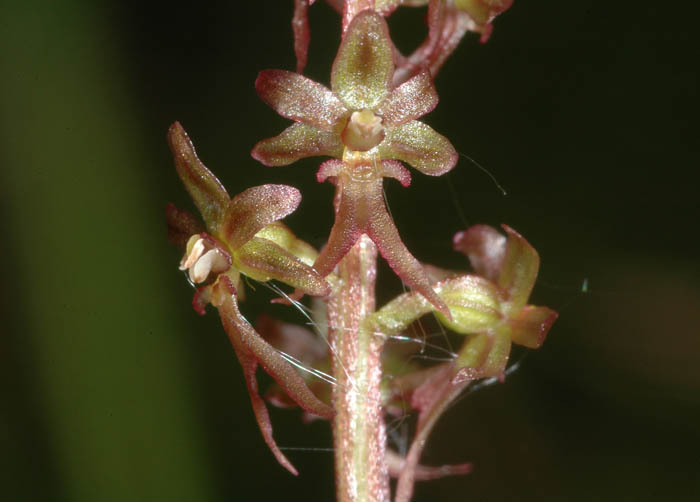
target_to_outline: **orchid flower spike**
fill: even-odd
[[[222,322],[243,368],[254,412],[264,439],[280,463],[292,473],[297,472],[274,442],[269,416],[263,400],[259,395],[255,374],[258,363],[273,377],[294,401],[311,414],[331,418],[333,410],[313,394],[295,368],[258,334],[238,310],[238,300],[241,295],[241,274],[258,281],[279,280],[311,295],[324,296],[329,293],[329,285],[311,266],[316,257],[315,250],[295,237],[279,220],[295,210],[302,197],[296,188],[283,185],[265,185],[251,188],[231,198],[217,178],[200,161],[188,136],[180,124],[176,122],[170,128],[168,138],[178,173],[204,220],[205,230],[192,215],[170,205],[165,209],[172,242],[185,243],[185,254],[180,264],[180,270],[186,270],[192,283],[203,284],[195,293],[193,304],[198,313],[204,314],[206,304],[210,303],[217,308]]]

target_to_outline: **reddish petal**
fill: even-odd
[[[435,108],[438,102],[438,96],[431,77],[429,71],[422,71],[417,75],[393,90],[374,112],[383,118],[383,125],[388,128],[399,126],[427,114]]]
[[[403,161],[425,174],[433,176],[439,176],[451,170],[457,163],[458,155],[451,143],[444,137],[425,124],[414,120],[403,125],[388,130],[385,139],[379,146],[380,157],[384,159],[395,159]]]
[[[331,273],[340,260],[346,255],[358,239],[362,234],[364,230],[358,225],[363,225],[364,221],[358,221],[357,209],[348,195],[341,192],[337,201],[338,205],[334,223],[330,233],[328,242],[319,255],[314,265],[314,269],[323,277]]]
[[[252,238],[255,234],[268,224],[283,218],[293,212],[298,206],[301,201],[301,194],[296,188],[284,185],[278,185],[268,184],[247,189],[234,197],[229,204],[220,230],[220,234],[234,252]]]
[[[271,345],[264,341],[240,313],[235,300],[233,287],[231,282],[227,277],[223,277],[215,285],[215,290],[212,302],[218,307],[221,320],[228,335],[233,345],[245,348],[258,362],[270,376],[272,376],[301,407],[310,413],[326,418],[333,418],[334,412],[332,408],[318,399],[308,388],[302,377],[298,373]]]
[[[188,191],[204,220],[210,232],[216,233],[224,215],[229,201],[229,197],[224,187],[214,175],[204,165],[197,157],[193,144],[179,122],[174,122],[168,132],[168,141],[175,160],[177,173]]]
[[[516,315],[512,318],[508,320],[511,330],[511,338],[514,343],[525,346],[529,348],[539,348],[544,341],[549,330],[554,322],[558,318],[558,313],[546,307],[527,305]]]
[[[372,10],[366,10],[356,15],[350,24],[341,43],[338,54],[333,64],[331,76],[331,88],[350,110],[373,109],[387,95],[394,68],[392,57],[392,46],[389,36],[388,28],[384,19]],[[348,10],[352,10],[359,2],[346,2]]]
[[[245,275],[261,282],[275,279],[285,283],[307,294],[315,296],[327,296],[330,292],[330,287],[318,272],[275,243],[266,239],[254,237],[243,246],[233,253],[234,265]]]
[[[339,123],[343,115],[347,114],[347,110],[341,101],[327,88],[299,74],[281,70],[266,70],[259,73],[255,85],[257,91],[261,99],[283,116],[292,120],[310,125],[325,131],[333,131],[345,125]]]
[[[497,229],[487,225],[473,225],[466,230],[456,233],[453,239],[453,245],[454,249],[464,254],[468,257],[474,271],[479,275],[491,281],[497,281],[502,267],[505,256],[506,244],[506,237],[501,234]]]
[[[403,59],[400,66],[394,74],[393,81],[394,87],[399,85],[426,68],[430,70],[431,75],[435,77],[446,60],[456,48],[467,31],[475,26],[469,15],[456,9],[452,4],[443,0],[430,0],[428,11],[429,34],[425,42],[418,47],[409,57]]]
[[[386,161],[382,161],[380,165],[380,175],[383,177],[389,177],[398,180],[402,186],[407,187],[411,185],[411,176],[409,171],[402,166],[400,162],[388,160]]]
[[[416,258],[411,254],[402,241],[393,221],[387,213],[380,182],[377,190],[373,190],[371,194],[365,194],[367,212],[369,219],[366,233],[377,246],[378,250],[394,271],[404,282],[424,296],[439,311],[448,318],[451,318],[450,310],[440,297],[434,291],[423,268]],[[364,186],[359,189],[368,190]]]
[[[294,46],[297,59],[297,66],[296,71],[302,74],[307,62],[307,57],[310,38],[310,32],[308,20],[308,14],[309,0],[295,0],[295,4],[294,15],[292,21],[292,25],[294,36]]]
[[[291,473],[296,476],[298,472],[287,458],[281,451],[277,445],[273,437],[273,430],[268,411],[263,399],[260,396],[256,377],[257,361],[255,357],[247,349],[238,338],[232,337],[231,341],[244,373],[246,383],[251,401],[252,406],[256,419],[265,442],[268,446],[279,463]]]
[[[302,158],[318,156],[342,157],[343,147],[339,135],[321,130],[314,127],[300,123],[296,123],[286,129],[278,136],[260,141],[256,144],[251,153],[255,159],[268,166],[277,166],[288,165]]]
[[[184,249],[188,240],[192,235],[200,233],[205,230],[199,221],[187,211],[180,210],[172,203],[166,204],[166,221],[168,232],[168,241]]]

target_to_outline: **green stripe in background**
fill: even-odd
[[[37,459],[30,476],[5,480],[0,499],[13,500],[41,499],[78,501],[173,500],[211,500],[213,485],[193,389],[185,346],[175,336],[177,319],[171,316],[172,306],[164,282],[169,269],[158,262],[166,245],[163,222],[150,219],[154,202],[148,198],[153,189],[143,171],[151,168],[146,146],[140,143],[138,114],[128,96],[117,53],[97,8],[90,2],[39,3],[15,2],[0,15],[0,132],[0,194],[8,231],[3,235],[4,291],[10,302],[3,307],[12,314],[3,323],[4,339],[30,349],[17,351],[26,359],[12,362],[26,381],[16,384],[37,390],[33,411],[42,431],[21,429],[35,426],[11,400],[1,413],[14,418],[0,421],[6,436],[43,437],[42,450],[50,455],[49,467]],[[3,446],[2,457],[11,478],[13,449]],[[54,484],[43,488],[53,475]]]

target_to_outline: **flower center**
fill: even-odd
[[[365,109],[365,110],[353,112],[346,126],[341,135],[342,140],[346,147],[355,151],[367,151],[378,145],[385,138],[385,131],[384,127],[381,123],[381,118],[375,115],[371,110]]]
[[[188,270],[189,278],[195,283],[202,283],[208,278],[210,273],[219,274],[229,269],[231,265],[230,259],[219,249],[199,234],[195,234],[188,240],[184,257],[181,261],[179,268],[181,270]]]

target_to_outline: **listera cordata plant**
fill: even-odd
[[[170,204],[166,211],[170,240],[185,249],[180,266],[196,289],[192,306],[202,315],[209,304],[216,308],[244,372],[254,412],[263,437],[280,464],[296,475],[296,470],[274,442],[267,408],[257,386],[256,371],[259,365],[275,380],[264,396],[273,406],[302,408],[305,419],[328,419],[333,427],[337,498],[338,502],[387,502],[391,500],[390,477],[397,478],[394,501],[410,502],[415,481],[470,472],[470,464],[429,467],[418,462],[431,430],[450,404],[476,381],[505,380],[512,344],[538,349],[558,314],[549,308],[527,304],[539,270],[539,255],[513,228],[476,225],[455,234],[453,248],[467,256],[472,272],[451,271],[419,262],[404,244],[385,203],[384,178],[393,178],[406,188],[412,182],[409,167],[429,176],[441,176],[455,167],[458,156],[450,141],[421,121],[439,102],[433,79],[466,32],[478,32],[483,43],[491,36],[493,19],[511,6],[512,0],[326,0],[342,16],[341,42],[331,70],[329,87],[303,76],[310,39],[308,12],[312,0],[295,0],[293,25],[297,71],[263,70],[254,85],[262,100],[292,123],[278,135],[256,143],[251,156],[266,166],[284,166],[306,157],[327,157],[318,165],[317,180],[335,185],[334,222],[325,246],[319,251],[300,239],[281,220],[297,208],[302,198],[298,190],[286,185],[265,185],[246,189],[232,198],[211,171],[200,161],[188,136],[179,123],[172,124],[168,137],[178,173],[204,222]],[[245,296],[244,283],[274,281],[290,287],[275,302],[298,307],[303,296],[310,297],[316,331],[261,316],[255,329],[238,309]],[[386,17],[399,7],[427,7],[428,36],[411,55],[402,55],[392,43]],[[410,355],[415,343],[414,324],[426,321],[435,318],[462,345],[446,361],[431,365]],[[374,291],[379,253],[410,289],[377,309]],[[414,438],[405,455],[398,454],[388,442],[386,422],[413,409],[417,414]]]

